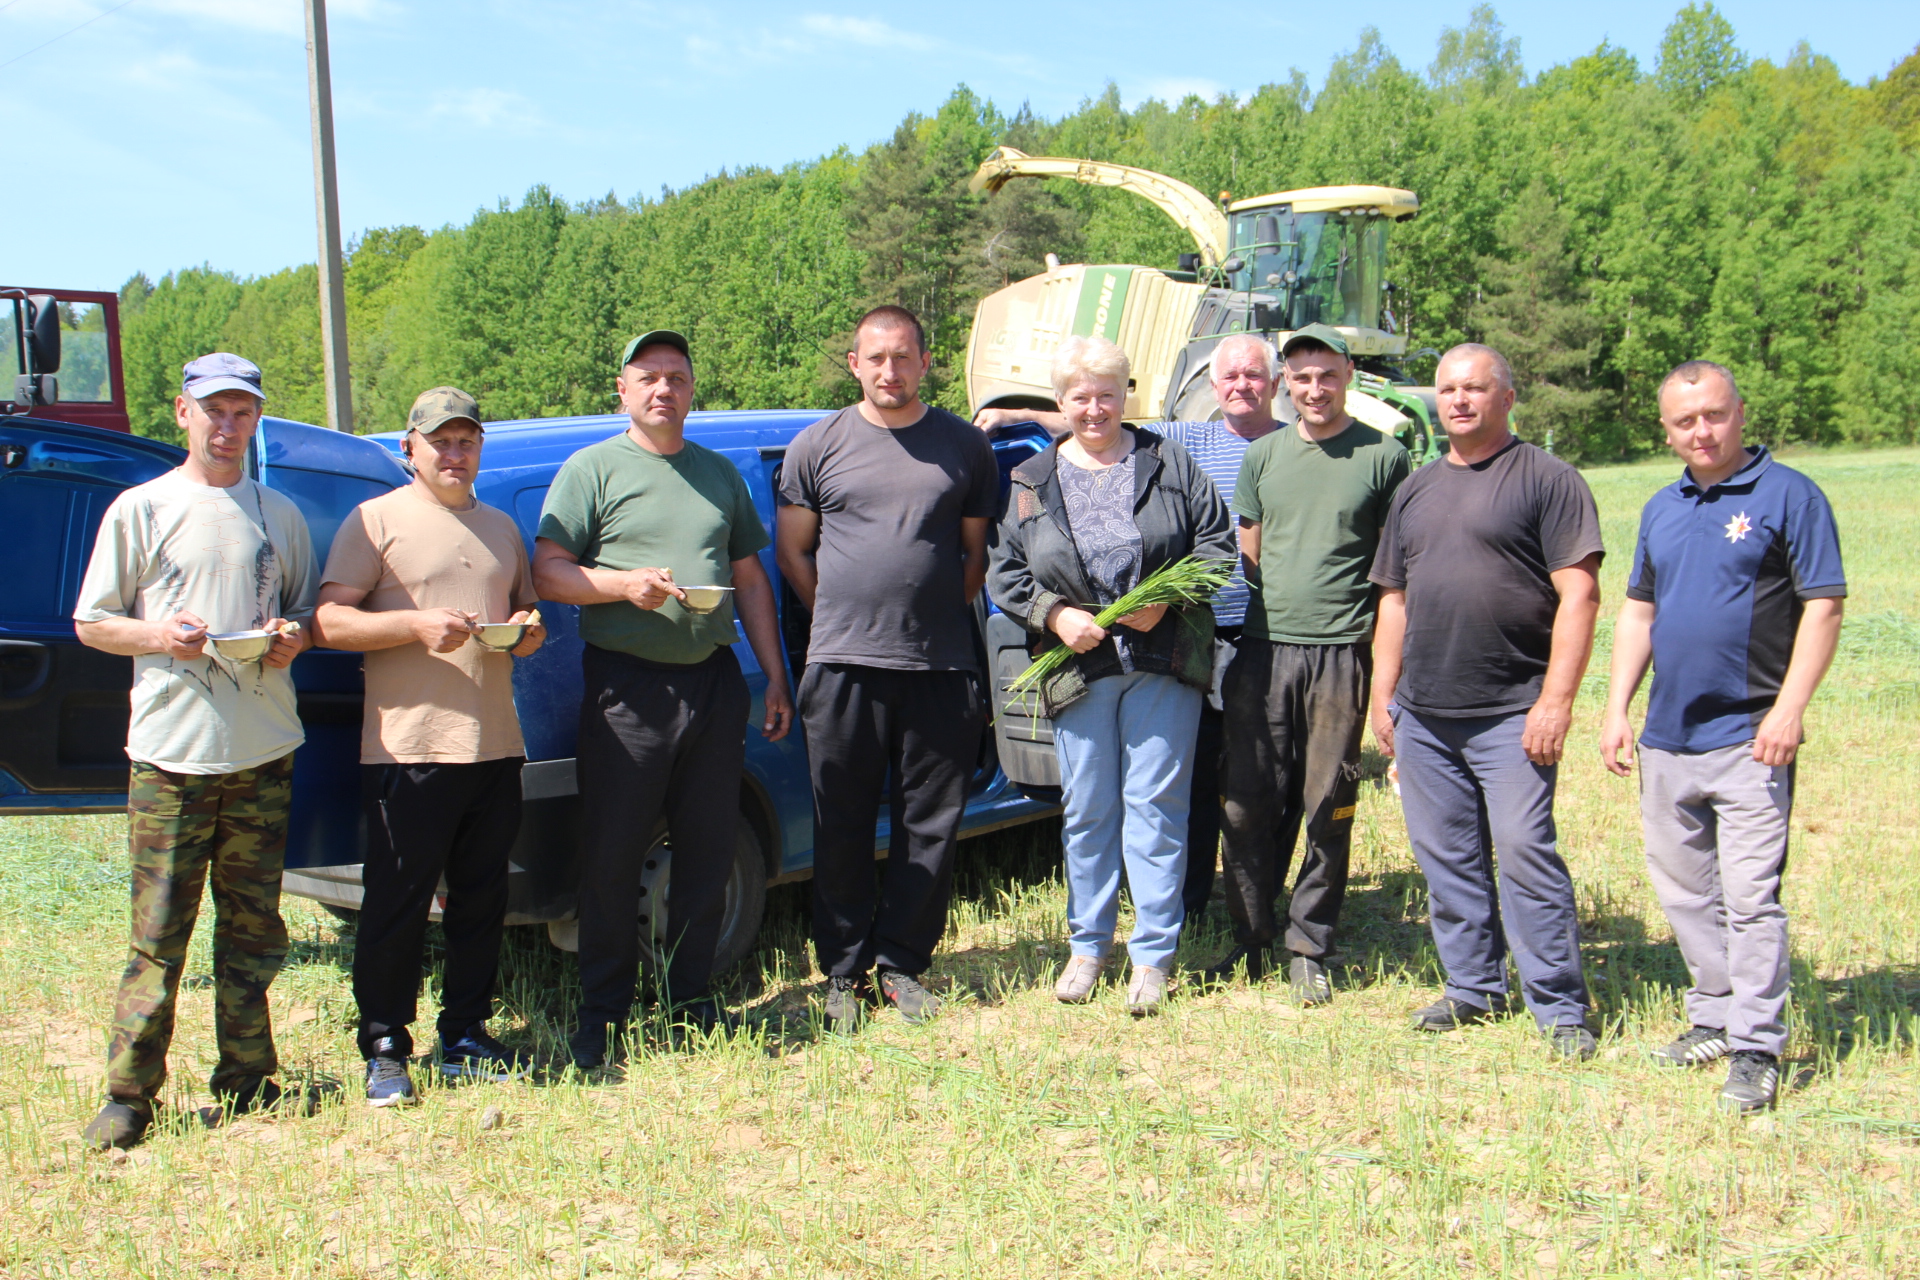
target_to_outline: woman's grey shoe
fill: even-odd
[[[1329,1003],[1333,997],[1330,979],[1323,965],[1317,960],[1302,956],[1295,956],[1289,964],[1289,981],[1292,994],[1299,1003],[1309,1007]]]
[[[1142,1017],[1158,1013],[1166,1002],[1169,971],[1155,966],[1135,964],[1132,969],[1127,998],[1127,1009],[1134,1017]]]
[[[1097,956],[1071,955],[1057,981],[1054,989],[1055,999],[1062,1003],[1075,1004],[1085,1003],[1089,1000],[1102,972],[1104,958]]]
[[[1725,1056],[1731,1051],[1724,1029],[1695,1026],[1670,1043],[1651,1052],[1655,1062],[1663,1066],[1684,1067],[1703,1065]]]

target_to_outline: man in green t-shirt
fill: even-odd
[[[541,599],[579,605],[585,690],[576,756],[584,823],[579,893],[581,1005],[571,1053],[582,1070],[602,1065],[631,1008],[639,964],[638,909],[643,858],[663,817],[674,858],[666,937],[667,995],[682,1020],[706,1030],[727,1021],[710,992],[711,971],[736,837],[737,809],[750,693],[733,650],[735,607],[765,678],[763,732],[770,741],[786,735],[793,715],[771,584],[757,554],[771,541],[739,471],[723,456],[683,437],[695,381],[688,342],[680,333],[656,329],[627,344],[615,385],[631,423],[624,433],[575,453],[561,468],[548,494],[538,529],[533,573]],[[717,608],[695,612],[685,587],[728,587]]]
[[[1241,645],[1224,678],[1225,736],[1223,869],[1237,946],[1209,975],[1223,982],[1244,962],[1250,981],[1265,974],[1280,936],[1274,899],[1285,883],[1296,838],[1305,823],[1305,849],[1288,908],[1289,981],[1296,997],[1306,1004],[1325,1003],[1333,994],[1326,970],[1346,882],[1362,729],[1367,716],[1376,592],[1367,578],[1392,495],[1411,470],[1407,452],[1396,440],[1349,417],[1345,393],[1355,371],[1344,337],[1331,326],[1314,325],[1295,332],[1281,348],[1286,386],[1299,417],[1293,427],[1274,431],[1248,448],[1233,494],[1249,597]]]

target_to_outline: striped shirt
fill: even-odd
[[[1251,443],[1233,432],[1223,420],[1202,422],[1163,422],[1150,424],[1149,430],[1180,444],[1213,482],[1231,510],[1235,486],[1244,456]],[[1232,580],[1214,597],[1213,604],[1217,624],[1225,626],[1243,625],[1248,599],[1248,590],[1237,555]]]

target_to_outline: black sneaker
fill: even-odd
[[[1556,1025],[1548,1029],[1546,1033],[1552,1053],[1560,1059],[1572,1062],[1587,1062],[1597,1054],[1597,1041],[1590,1029],[1582,1023]]]
[[[1417,1030],[1438,1033],[1446,1032],[1477,1023],[1506,1012],[1506,1000],[1496,996],[1493,1007],[1486,1008],[1448,996],[1442,996],[1439,1000],[1415,1012],[1412,1026]]]
[[[214,1101],[234,1117],[253,1114],[312,1114],[314,1099],[305,1090],[288,1093],[269,1077],[250,1077],[237,1084],[212,1089]]]
[[[131,1148],[140,1142],[153,1122],[154,1114],[152,1104],[142,1101],[131,1102],[110,1099],[82,1133],[82,1141],[90,1147],[99,1150]]]
[[[623,1023],[606,1023],[598,1025],[584,1025],[577,1029],[569,1039],[569,1050],[573,1066],[583,1073],[605,1068],[610,1058],[609,1044],[618,1045],[624,1031]]]
[[[448,1078],[501,1082],[520,1078],[529,1073],[522,1056],[487,1033],[483,1024],[476,1023],[454,1038],[441,1033],[441,1073]]]
[[[1663,1066],[1684,1068],[1709,1063],[1725,1056],[1731,1051],[1724,1029],[1694,1026],[1672,1042],[1653,1051],[1651,1055],[1656,1063]]]
[[[864,976],[839,977],[829,977],[823,1008],[825,1029],[832,1034],[852,1034],[864,1017],[867,995]]]
[[[374,1056],[366,1060],[365,1096],[369,1105],[378,1108],[412,1105],[418,1102],[405,1058],[390,1056]],[[376,1046],[392,1043],[383,1039],[376,1042]]]
[[[1238,970],[1244,965],[1246,979],[1249,984],[1260,982],[1272,968],[1271,948],[1266,944],[1237,944],[1220,961],[1201,970],[1197,976],[1197,984],[1204,989],[1213,989],[1230,985],[1235,980]]]
[[[1333,997],[1330,978],[1322,964],[1318,960],[1303,956],[1295,956],[1289,963],[1289,985],[1294,999],[1303,1006],[1310,1007],[1330,1003]]]
[[[1770,1109],[1777,1099],[1779,1077],[1778,1058],[1762,1051],[1740,1050],[1732,1052],[1728,1077],[1719,1094],[1720,1109],[1740,1114],[1749,1114]]]
[[[919,982],[916,977],[897,970],[881,969],[878,976],[878,984],[883,999],[901,1013],[903,1020],[911,1024],[923,1023],[939,1012],[940,1000]]]
[[[740,1018],[711,997],[704,997],[676,1005],[671,1014],[672,1026],[705,1035],[711,1035],[717,1032],[729,1035],[737,1033],[743,1025]]]

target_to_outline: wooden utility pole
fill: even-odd
[[[341,432],[352,432],[352,408],[334,146],[325,0],[305,0],[310,102],[319,242],[318,275],[328,427]]]

